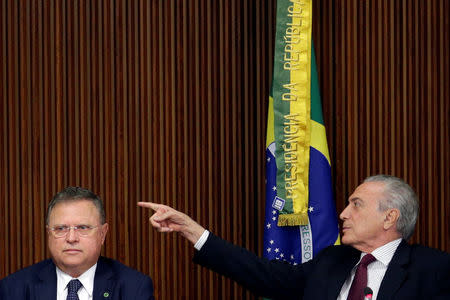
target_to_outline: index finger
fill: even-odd
[[[142,207],[154,209],[152,210],[156,211],[161,208],[163,207],[163,205],[155,203],[149,202],[138,202],[137,205]]]

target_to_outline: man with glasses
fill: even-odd
[[[153,287],[151,278],[125,266],[117,261],[99,256],[108,230],[103,204],[100,198],[91,191],[78,187],[68,187],[55,195],[49,204],[47,212],[46,225],[48,236],[48,246],[52,258],[38,263],[13,274],[0,281],[0,299],[37,299],[78,300],[107,299],[122,299],[145,300],[153,299]]]

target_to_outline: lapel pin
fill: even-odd
[[[103,296],[104,298],[108,298],[110,294],[108,292],[104,292]]]

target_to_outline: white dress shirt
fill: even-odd
[[[66,300],[68,292],[68,288],[67,286],[69,282],[73,279],[78,279],[82,285],[78,291],[79,300],[93,300],[93,294],[94,280],[97,264],[96,264],[82,274],[77,278],[74,278],[60,270],[57,266],[56,268],[57,280],[57,300]]]
[[[367,266],[367,273],[368,275],[367,286],[371,288],[373,292],[373,300],[377,298],[381,283],[383,279],[389,264],[395,252],[402,240],[401,238],[390,242],[376,249],[371,253],[377,260]],[[354,266],[350,275],[344,283],[342,287],[339,295],[337,300],[343,300],[347,299],[348,295],[356,270],[357,266],[363,257],[367,253],[361,253],[360,261]]]
[[[195,243],[194,248],[199,251],[202,247],[206,241],[209,236],[209,231],[207,230],[205,230],[197,242]]]

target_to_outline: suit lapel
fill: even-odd
[[[38,277],[38,281],[36,287],[35,286],[36,291],[34,292],[35,296],[35,299],[42,300],[56,299],[57,283],[56,270],[55,266],[51,260],[49,260],[49,263],[44,266],[37,275]]]
[[[360,257],[361,252],[353,248],[348,247],[349,250],[347,255],[340,261],[338,266],[331,270],[327,276],[335,280],[330,281],[327,299],[337,299],[338,296],[345,281],[348,277],[352,269],[358,261]]]
[[[410,258],[410,253],[411,249],[407,242],[403,240],[397,249],[387,269],[384,277],[381,284],[377,299],[393,299],[396,292],[401,286],[407,276],[407,272],[405,266],[409,264]]]
[[[114,295],[114,289],[116,282],[113,277],[114,275],[112,268],[103,257],[100,257],[98,261],[95,276],[94,283],[93,300],[104,300],[119,299],[119,295]]]

